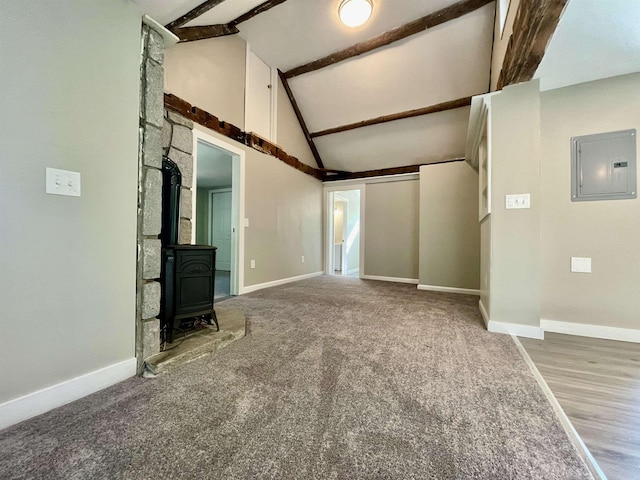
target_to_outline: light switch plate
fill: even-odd
[[[580,273],[591,273],[591,257],[571,257],[571,272]]]
[[[505,209],[526,209],[530,208],[530,194],[511,194],[505,196]]]
[[[79,172],[68,171],[59,169],[50,168],[46,168],[46,193],[55,195],[74,196],[78,197],[81,196],[81,176]]]
[[[255,269],[256,268],[256,264],[255,259],[251,259],[250,262],[250,267],[251,269]]]
[[[249,227],[249,218],[244,218],[244,227]]]

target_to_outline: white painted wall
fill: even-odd
[[[127,0],[106,1],[35,0],[27,2],[2,2],[0,21],[0,102],[4,108],[0,120],[0,161],[3,183],[0,193],[0,284],[0,403],[134,358],[137,197],[137,169],[141,16],[139,10]],[[81,172],[82,197],[45,195],[45,167],[52,167]]]

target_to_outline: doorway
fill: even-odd
[[[362,235],[363,225],[362,205],[364,188],[359,186],[346,189],[327,191],[327,228],[328,236],[326,240],[326,256],[327,260],[325,270],[327,274],[358,277],[363,270],[364,236]]]
[[[243,231],[239,228],[244,212],[242,197],[244,162],[244,152],[236,147],[203,132],[194,129],[194,180],[192,214],[193,221],[192,240],[193,244],[217,246],[214,301],[219,301],[242,292],[243,278]]]

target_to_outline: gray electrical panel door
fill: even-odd
[[[575,137],[571,138],[572,154],[572,201],[607,200],[636,198],[636,130],[631,130],[612,132]]]

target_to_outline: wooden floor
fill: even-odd
[[[549,333],[545,333],[545,340],[519,339],[573,425],[609,480],[640,480],[640,344]]]

